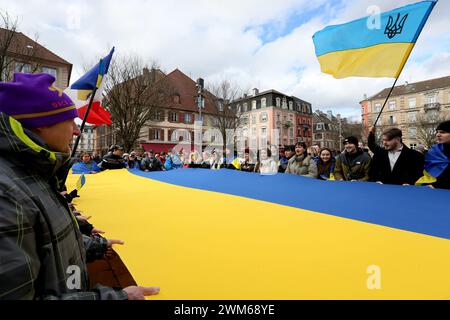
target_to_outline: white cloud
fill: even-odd
[[[312,35],[326,25],[345,22],[367,15],[367,7],[377,4],[383,12],[418,0],[370,0],[338,1],[280,0],[276,1],[242,0],[216,1],[198,0],[180,1],[153,1],[135,0],[127,1],[103,0],[95,1],[81,0],[77,1],[23,0],[0,0],[0,7],[21,18],[21,28],[29,37],[38,32],[40,42],[59,55],[74,64],[73,81],[83,72],[83,65],[108,52],[110,46],[115,45],[117,54],[135,53],[150,61],[157,60],[166,72],[178,68],[194,78],[203,77],[208,83],[228,79],[247,89],[258,87],[263,90],[272,88],[299,97],[312,103],[314,108],[331,109],[344,115],[359,116],[359,103],[365,93],[372,95],[393,83],[392,79],[351,78],[338,80],[320,72],[320,67],[315,56]],[[450,11],[450,1],[440,1],[431,16],[401,76],[400,83],[406,80],[410,82],[441,76],[450,75],[450,44],[449,25],[447,16]],[[268,43],[264,43],[263,38],[276,36],[284,30],[292,13],[300,16],[304,12],[315,12],[313,16],[291,32]]]

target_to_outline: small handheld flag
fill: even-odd
[[[240,170],[241,166],[240,162],[238,158],[236,158],[232,161],[232,165],[238,170]]]
[[[83,174],[82,173],[78,180],[76,184],[76,190],[79,191],[80,191],[83,186],[85,185],[86,181],[85,175]]]

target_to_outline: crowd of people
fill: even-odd
[[[217,150],[190,153],[188,157],[173,150],[167,153],[138,150],[125,154],[122,147],[114,145],[104,157],[82,153],[79,162],[72,166],[71,159],[71,145],[73,137],[81,134],[74,120],[78,115],[76,108],[68,96],[52,86],[56,78],[47,74],[26,74],[16,73],[12,82],[0,82],[0,231],[2,239],[0,243],[0,299],[38,299],[43,300],[64,299],[100,299],[135,300],[159,293],[159,287],[130,286],[125,288],[113,288],[100,285],[90,287],[87,263],[107,257],[111,253],[113,245],[123,245],[124,241],[103,238],[103,231],[90,224],[87,216],[78,211],[72,200],[78,196],[76,191],[67,192],[65,182],[69,172],[94,174],[106,170],[126,168],[147,171],[161,171],[178,169],[186,167],[212,169],[224,168],[266,174],[285,173],[326,180],[361,181],[403,185],[411,185],[420,182],[434,188],[450,189],[450,121],[443,122],[437,127],[436,134],[437,143],[424,155],[405,146],[402,142],[402,132],[398,129],[390,129],[382,133],[383,147],[375,144],[375,128],[371,129],[368,139],[370,154],[361,148],[356,137],[345,138],[345,150],[336,156],[327,148],[309,147],[301,142],[280,150],[274,146],[252,154],[251,149],[240,155],[235,155],[228,149],[223,157]]]
[[[337,153],[327,148],[321,148],[316,145],[308,147],[305,142],[299,142],[295,145],[291,145],[279,147],[274,146],[254,152],[247,148],[243,154],[233,153],[226,149],[224,155],[214,149],[209,152],[205,149],[201,154],[195,150],[187,155],[183,151],[178,152],[172,151],[157,153],[152,150],[145,152],[141,149],[134,150],[125,154],[123,148],[117,145],[112,146],[107,154],[102,158],[97,155],[93,157],[86,153],[82,153],[80,162],[74,165],[72,169],[74,173],[94,173],[109,169],[138,169],[144,171],[162,171],[183,168],[219,169],[223,168],[258,173],[266,175],[280,173],[293,174],[306,177],[324,180],[353,181],[370,181],[382,184],[409,185],[427,185],[432,188],[450,189],[450,166],[446,165],[450,156],[450,121],[446,121],[437,126],[436,137],[437,144],[433,146],[427,158],[425,149],[413,150],[405,145],[402,140],[402,131],[397,128],[391,128],[382,132],[382,146],[376,143],[376,128],[372,127],[367,138],[369,148],[364,148],[356,137],[350,136],[344,140],[344,151]],[[437,175],[433,181],[420,179],[428,173],[427,169],[434,166],[445,166],[444,170]]]

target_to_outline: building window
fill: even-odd
[[[316,130],[323,130],[323,124],[321,123],[317,123],[316,126]]]
[[[252,102],[252,110],[256,110],[257,106],[257,102],[258,101],[254,100]]]
[[[389,111],[394,111],[396,106],[396,102],[394,101],[389,101]]]
[[[172,122],[178,122],[178,114],[175,112],[169,112],[169,121]]]
[[[163,117],[163,111],[159,111],[155,112],[155,113],[153,117],[153,121],[162,121]]]
[[[314,133],[315,139],[316,140],[322,140],[323,138],[323,137],[322,133],[316,133],[315,135]]]
[[[396,124],[396,117],[394,116],[390,116],[389,119],[389,124],[392,125]]]
[[[408,114],[408,118],[410,123],[414,123],[418,120],[416,118],[416,114],[415,112],[411,112],[409,113]]]
[[[204,117],[202,114],[201,116],[198,114],[195,115],[196,121],[200,121],[203,122],[204,121]]]
[[[150,129],[149,135],[149,139],[152,140],[161,140],[161,131],[157,129]]]
[[[256,115],[254,114],[253,113],[252,118],[251,124],[256,124]]]
[[[374,113],[375,112],[380,112],[381,110],[381,103],[376,103],[374,107],[375,107]]]
[[[417,134],[417,129],[415,128],[408,128],[408,132],[409,138],[414,139],[416,138]]]
[[[293,110],[293,102],[291,101],[289,101],[289,110]]]
[[[288,108],[287,104],[287,100],[286,97],[283,97],[282,102],[282,107],[283,109],[287,109]]]
[[[267,106],[266,102],[266,98],[262,98],[261,101],[261,108],[265,108]]]
[[[289,137],[293,137],[293,128],[291,128],[293,127],[289,128]]]
[[[281,114],[279,113],[277,113],[277,122],[280,122],[281,120]]]
[[[261,134],[264,138],[265,137],[267,132],[266,127],[262,127],[261,130]]]
[[[276,99],[276,107],[281,107],[281,100],[278,96]]]
[[[42,69],[42,73],[50,74],[51,75],[56,79],[57,77],[57,70],[55,68],[43,67]]]
[[[31,68],[30,64],[24,63],[16,63],[15,66],[15,72],[26,73],[30,73],[31,69]]]
[[[435,94],[431,94],[427,96],[427,100],[429,104],[432,104],[437,102],[437,95]]]
[[[409,98],[408,101],[409,108],[415,108],[416,106],[416,98]]]
[[[191,123],[192,118],[191,115],[191,114],[186,113],[184,116],[184,122],[187,123]]]
[[[223,112],[224,108],[223,103],[224,102],[219,100],[218,102],[218,106],[219,112]]]
[[[262,112],[264,113],[261,113],[260,117],[260,121],[262,122],[266,122],[268,118],[268,117],[266,112]]]
[[[239,103],[237,106],[237,112],[240,113],[241,113],[241,106]]]
[[[249,104],[245,103],[243,105],[243,111],[246,112],[248,111],[248,105]]]

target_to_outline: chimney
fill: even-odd
[[[255,96],[259,94],[259,92],[258,88],[253,88],[253,95]]]
[[[244,94],[244,98],[247,98],[247,94],[245,92]]]
[[[327,112],[327,116],[331,121],[332,119],[332,117],[333,115],[331,110],[328,110]]]
[[[363,95],[364,100],[367,100],[368,97],[366,93]]]

